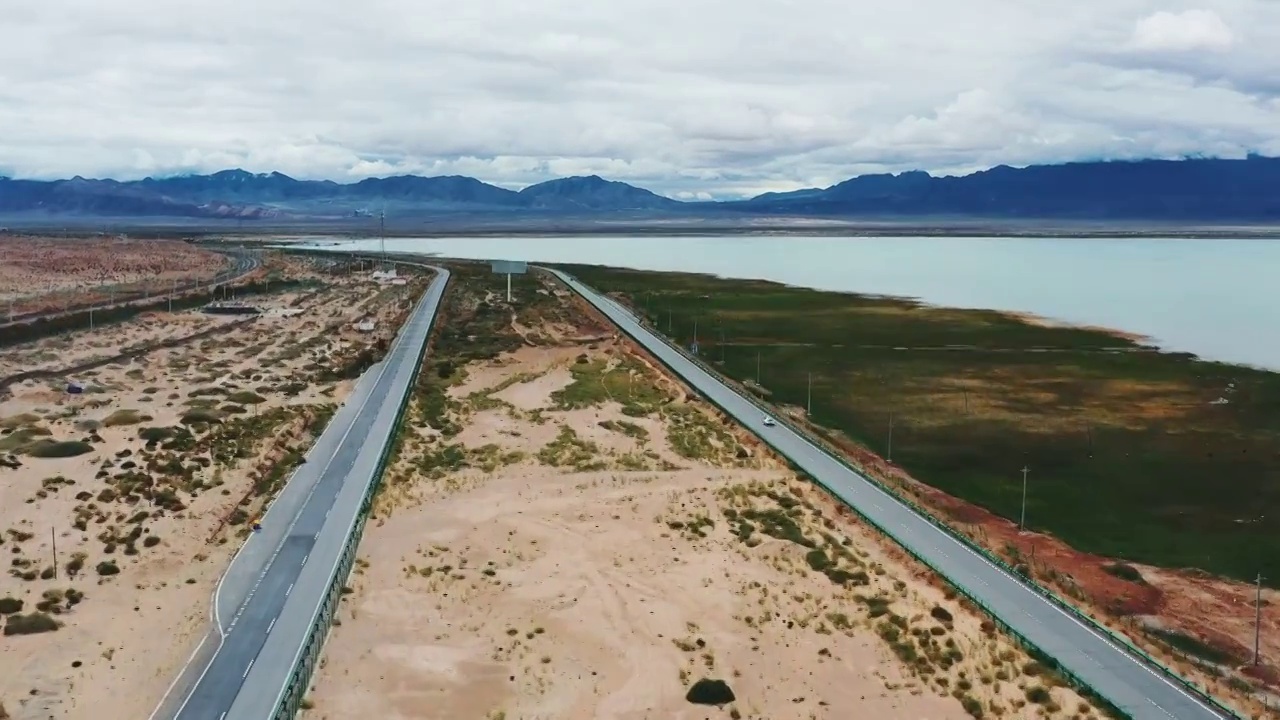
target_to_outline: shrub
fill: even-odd
[[[33,443],[25,449],[27,454],[39,458],[69,458],[92,452],[94,448],[89,443],[81,441],[55,441],[46,439]]]
[[[1049,691],[1042,686],[1037,685],[1027,688],[1025,693],[1027,700],[1033,703],[1044,705],[1048,703],[1051,699]]]
[[[690,689],[686,695],[686,699],[689,703],[704,705],[723,705],[733,702],[736,698],[732,690],[725,681],[717,679],[713,680],[704,678],[697,681]]]
[[[983,708],[981,702],[972,696],[965,694],[960,699],[963,709],[974,718],[982,718],[984,714]]]
[[[108,427],[112,427],[137,424],[141,422],[152,420],[151,416],[145,415],[136,410],[128,409],[122,409],[112,413],[103,420],[103,426]]]
[[[165,427],[147,427],[139,429],[138,434],[140,438],[147,442],[159,442],[173,437],[175,433],[173,429]]]
[[[159,537],[154,535],[151,535],[146,537],[143,541],[144,547],[149,548],[153,547],[159,544],[161,541]]]
[[[9,615],[20,612],[23,608],[24,604],[23,600],[11,597],[0,598],[0,615]]]
[[[948,623],[953,621],[953,615],[947,610],[940,606],[935,606],[930,610],[930,615],[935,619],[941,622]]]
[[[1145,584],[1145,579],[1137,569],[1130,565],[1123,563],[1112,563],[1103,567],[1104,571],[1113,576],[1127,581],[1139,584]]]
[[[35,634],[54,631],[60,628],[60,624],[48,614],[41,612],[34,612],[27,615],[15,614],[9,616],[2,633],[6,636]]]
[[[243,390],[230,394],[226,398],[229,402],[241,405],[246,405],[257,404],[265,402],[265,398],[251,391]]]
[[[85,554],[81,552],[76,552],[66,564],[65,569],[69,577],[75,577],[83,568],[85,560],[87,559]]]
[[[114,561],[109,560],[98,563],[96,567],[97,573],[101,576],[109,576],[118,574],[120,572],[119,568]]]
[[[215,410],[197,408],[189,411],[182,416],[180,420],[183,424],[212,424],[221,423],[223,419],[223,415]]]

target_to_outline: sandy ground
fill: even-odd
[[[1051,685],[1028,658],[878,537],[743,437],[702,413],[692,425],[683,414],[628,417],[614,401],[575,410],[558,410],[552,394],[573,382],[567,365],[582,348],[527,348],[497,361],[467,368],[467,381],[450,392],[466,409],[463,431],[450,441],[465,446],[470,467],[450,472],[413,467],[445,441],[438,438],[402,456],[377,507],[316,678],[305,717],[320,718],[737,718],[968,718],[965,702],[1004,717],[1098,717],[1072,691]],[[692,704],[684,698],[690,687],[701,678],[725,680],[737,698],[722,709]],[[565,432],[570,427],[586,451],[576,456],[549,450]],[[787,539],[786,519],[833,564],[828,567],[809,548]],[[709,430],[703,454],[689,453],[686,433]],[[815,567],[844,568],[853,578],[837,582]],[[618,357],[619,347],[603,342],[591,358]],[[1047,686],[1040,704],[1028,701],[1027,691]],[[647,469],[629,469],[636,456],[646,458]],[[750,516],[756,532],[745,533],[740,521]]]
[[[177,240],[130,240],[111,237],[93,237],[64,239],[0,236],[0,300],[6,318],[11,304],[15,313],[57,309],[70,302],[86,299],[90,293],[126,292],[132,290],[168,288],[174,280],[211,279],[229,264],[226,256]]]
[[[1141,574],[1143,583],[1130,582],[1107,571],[1117,560],[1078,551],[1053,536],[1019,530],[1016,524],[929,486],[865,448],[843,439],[835,439],[838,448],[863,471],[892,485],[936,513],[972,539],[1011,562],[1026,562],[1039,582],[1075,604],[1100,623],[1126,636],[1185,677],[1192,678],[1249,715],[1276,711],[1280,706],[1280,672],[1276,668],[1276,658],[1280,658],[1280,615],[1266,610],[1280,605],[1280,592],[1267,588],[1260,593],[1263,605],[1261,642],[1262,666],[1238,662],[1216,664],[1176,652],[1145,637],[1146,630],[1170,630],[1193,638],[1237,658],[1251,658],[1255,633],[1255,587],[1194,570],[1172,570],[1136,563],[1126,563]],[[803,410],[788,412],[795,420],[803,420]],[[1017,548],[1017,558],[1010,554],[1010,548]]]
[[[345,398],[353,381],[320,376],[320,370],[390,335],[409,291],[388,292],[357,277],[331,289],[277,295],[261,302],[271,311],[246,325],[198,313],[156,314],[115,326],[6,349],[5,367],[64,367],[160,339],[221,327],[225,332],[78,374],[87,389],[81,396],[64,393],[65,378],[19,383],[0,395],[0,554],[13,564],[0,581],[0,597],[23,601],[22,615],[43,608],[63,625],[53,633],[0,636],[0,703],[13,718],[147,718],[204,631],[212,589],[245,532],[243,521],[268,499],[253,492],[254,481],[274,471],[287,477],[286,452],[310,444],[306,424]],[[141,428],[181,428],[194,411],[217,412],[226,420],[216,433],[194,427],[185,445],[151,447],[139,436]],[[37,458],[16,449],[23,432],[57,441],[88,439],[91,452],[67,458]],[[364,334],[350,327],[365,315],[380,318],[380,332]]]

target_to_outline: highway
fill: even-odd
[[[220,581],[212,602],[213,626],[150,717],[180,720],[268,719],[293,667],[286,659],[298,657],[315,614],[287,609],[318,605],[361,506],[384,448],[393,436],[400,405],[413,378],[449,277],[447,270],[433,268],[438,272],[382,361],[372,366],[361,378],[349,400],[342,406],[261,520],[262,532],[251,534]],[[234,708],[237,704],[268,709],[243,712]]]
[[[631,312],[559,270],[549,270],[701,393],[857,511],[881,527],[890,529],[901,544],[942,572],[948,580],[980,599],[993,613],[1126,713],[1136,719],[1217,720],[1226,717],[1168,678],[924,518],[892,496],[780,422],[765,427],[763,411],[642,325]]]
[[[232,282],[258,269],[262,262],[256,253],[231,249],[219,251],[232,260],[231,266],[221,271],[212,279],[200,281],[187,281],[177,285],[169,291],[160,291],[150,295],[139,291],[124,292],[112,303],[75,303],[62,310],[47,312],[36,312],[16,313],[11,317],[5,313],[0,329],[24,323],[53,318],[90,309],[97,311],[114,307],[160,300],[171,294],[178,296],[212,286]]]

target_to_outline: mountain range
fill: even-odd
[[[1016,168],[1004,166],[957,177],[936,177],[921,171],[855,177],[828,187],[762,195],[742,201],[680,202],[628,184],[591,176],[555,179],[515,191],[461,176],[371,178],[350,184],[297,179],[276,172],[256,174],[237,169],[213,173],[127,181],[84,179],[45,181],[0,178],[0,216],[226,219],[275,221],[387,216],[428,218],[483,213],[510,217],[663,216],[923,217],[1260,222],[1280,220],[1280,158],[1250,156],[1244,159],[1202,159],[1081,162]]]

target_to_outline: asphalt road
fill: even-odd
[[[369,463],[370,454],[378,455],[394,430],[393,421],[435,316],[449,273],[440,271],[381,363],[375,364],[362,378],[352,398],[337,412],[300,467],[262,518],[263,531],[250,536],[218,585],[213,602],[214,628],[192,656],[152,718],[184,720],[220,720],[227,716],[261,653],[280,638],[272,630],[288,626],[294,647],[277,649],[277,654],[295,651],[298,626],[310,618],[281,615],[292,594],[319,596],[326,589],[303,574],[309,562],[330,566],[344,542],[338,537],[317,547],[331,514],[354,517],[377,462]],[[279,685],[269,691],[273,702]],[[281,671],[280,662],[269,670]]]
[[[619,326],[623,330],[712,401],[852,507],[882,527],[891,528],[899,542],[943,572],[947,579],[971,592],[1006,623],[1027,638],[1118,707],[1138,719],[1216,720],[1224,717],[1179,686],[933,524],[784,425],[764,426],[762,410],[680,353],[640,323],[629,311],[558,270],[551,271]]]

